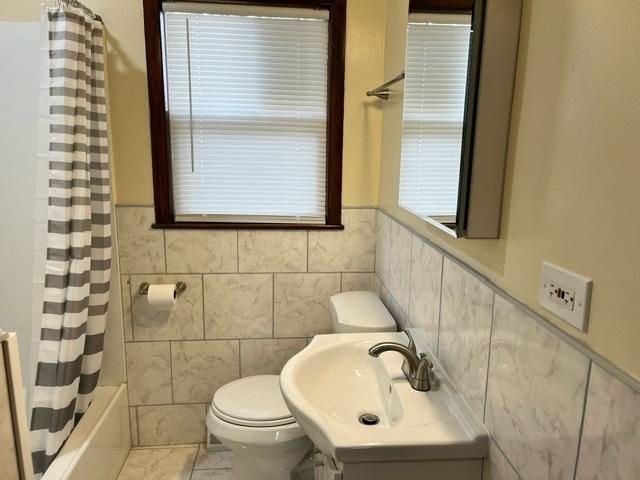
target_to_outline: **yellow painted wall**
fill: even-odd
[[[153,199],[150,140],[142,0],[84,0],[85,4],[103,17],[108,34],[107,41],[110,119],[112,160],[115,164],[116,202],[122,204],[151,204]],[[385,0],[348,0],[345,92],[343,202],[345,206],[371,206],[377,204],[378,194],[382,114],[379,103],[365,96],[365,92],[383,81],[384,17]],[[0,21],[35,21],[39,19],[41,0],[8,0],[0,2]]]
[[[640,285],[640,195],[636,186],[640,175],[640,80],[640,57],[635,46],[640,26],[640,4],[635,0],[604,2],[597,0],[525,0],[516,91],[507,172],[502,238],[498,240],[454,240],[395,208],[402,113],[401,96],[396,96],[380,110],[381,103],[363,96],[366,90],[397,74],[403,67],[407,0],[349,0],[348,14],[343,197],[345,205],[375,205],[380,183],[380,205],[484,274],[518,298],[640,380],[640,308],[636,299]],[[86,4],[103,16],[109,33],[108,64],[113,159],[116,165],[117,202],[131,204],[152,203],[151,168],[141,0],[86,0]],[[584,336],[537,306],[538,279],[543,258],[595,279],[590,329]],[[0,1],[0,20],[38,21],[40,0]]]
[[[597,0],[525,0],[504,199],[502,239],[497,240],[467,240],[450,238],[395,207],[397,196],[397,170],[399,155],[398,107],[391,105],[384,113],[380,203],[396,216],[492,279],[511,294],[636,378],[640,379],[640,249],[640,189],[640,51],[636,48],[640,26],[640,3],[635,0],[604,2]],[[537,305],[538,284],[543,259],[593,278],[594,284],[589,332],[582,334]],[[400,13],[388,16],[386,63],[395,73],[403,55],[402,36],[405,28]]]

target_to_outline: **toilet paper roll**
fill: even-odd
[[[176,304],[176,288],[175,284],[153,284],[148,287],[147,300],[149,305],[161,311],[172,311]]]

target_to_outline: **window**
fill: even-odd
[[[399,205],[424,219],[431,218],[448,225],[456,221],[463,127],[471,29],[471,14],[410,13],[407,35],[407,49],[402,148],[399,197]]]
[[[212,2],[195,3],[144,1],[152,117],[154,181],[157,226],[171,228],[340,227],[340,209],[344,51],[344,0],[278,2],[292,7],[266,6],[267,2]],[[155,62],[149,62],[149,50],[156,53]],[[160,38],[148,38],[152,27]]]

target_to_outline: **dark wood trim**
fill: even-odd
[[[330,13],[329,36],[328,81],[327,133],[326,137],[327,143],[327,175],[326,223],[336,225],[341,223],[342,172],[344,100],[345,65],[346,23],[346,0],[334,0]]]
[[[346,0],[173,0],[177,2],[190,1],[200,3],[212,3],[326,9],[330,11],[329,35],[327,129],[326,202],[325,225],[241,223],[176,222],[172,194],[171,155],[168,109],[165,104],[164,81],[164,61],[161,39],[162,0],[143,0],[149,100],[154,196],[156,222],[153,228],[224,229],[240,229],[244,228],[265,229],[341,229],[342,166],[346,27]]]
[[[299,230],[343,230],[345,225],[339,224],[312,224],[290,223],[242,223],[220,222],[173,222],[166,224],[156,223],[151,226],[155,229],[186,229],[191,230],[214,229],[228,229],[241,230],[245,229],[258,230],[272,230],[276,229]]]
[[[470,14],[473,10],[473,0],[410,0],[409,7],[409,11],[412,13],[466,13]]]
[[[330,9],[336,3],[335,0],[168,0],[177,3],[183,2],[194,3],[214,3],[223,4],[242,5],[253,6],[251,5],[278,7],[301,8],[307,8]]]
[[[173,219],[170,148],[169,146],[168,113],[165,103],[163,72],[163,61],[161,37],[161,0],[144,0],[144,21],[147,67],[147,72],[150,118],[150,125],[155,213],[157,223],[170,223]]]

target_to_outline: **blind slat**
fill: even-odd
[[[167,97],[170,116],[174,205],[176,215],[194,220],[229,219],[293,221],[321,221],[325,215],[328,30],[328,20],[320,18],[307,19],[267,16],[165,11],[164,47],[166,52]]]

